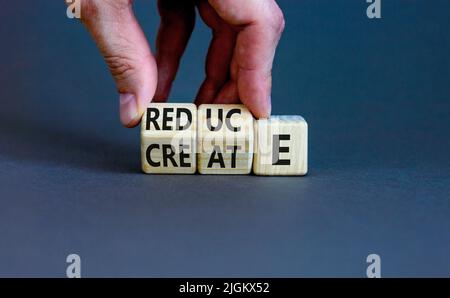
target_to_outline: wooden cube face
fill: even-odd
[[[254,135],[253,128],[253,116],[244,105],[215,105],[201,105],[198,110],[198,136],[197,147],[198,169],[201,174],[249,174],[251,171],[253,156]]]
[[[305,120],[299,116],[274,116],[269,119],[255,120],[255,156],[253,164],[253,170],[256,175],[280,176],[285,175],[289,176],[302,175],[306,175],[308,168],[307,160],[308,140],[308,126]]]
[[[142,169],[145,173],[190,174],[196,173],[196,146],[197,124],[197,107],[193,104],[151,103],[144,114],[141,124],[141,153]]]

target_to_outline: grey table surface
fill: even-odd
[[[121,128],[118,118],[118,102],[113,83],[92,41],[79,23],[66,18],[64,1],[1,1],[0,54],[0,276],[65,276],[67,254],[75,253],[82,257],[82,276],[148,276],[152,277],[189,276],[241,276],[268,277],[365,276],[367,254],[378,253],[382,259],[382,276],[450,276],[450,1],[383,1],[382,20],[370,20],[365,16],[366,0],[278,1],[285,13],[287,25],[274,65],[273,114],[301,114],[309,123],[310,174],[306,177],[207,176],[153,176],[140,174],[139,131]],[[172,91],[171,102],[190,102],[203,78],[203,62],[210,36],[209,31],[199,20]],[[150,40],[154,39],[158,21],[153,1],[136,1],[136,12]]]

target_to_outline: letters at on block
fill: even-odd
[[[142,170],[147,173],[193,174],[196,170],[196,145],[197,123],[197,107],[193,104],[180,104],[158,103],[151,103],[143,116],[141,124],[141,152]]]
[[[198,169],[201,174],[249,174],[251,171],[253,156],[254,135],[253,128],[253,116],[244,105],[201,105],[198,109],[198,141],[197,145],[198,155]]]
[[[273,116],[269,119],[255,120],[255,156],[253,164],[253,172],[257,175],[267,175],[271,176],[284,175],[306,175],[308,170],[307,158],[308,152],[308,126],[305,120],[300,116]]]

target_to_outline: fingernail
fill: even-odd
[[[268,97],[268,99],[266,109],[267,117],[268,119],[271,115],[272,109],[272,99],[270,94]]]
[[[138,109],[137,100],[136,98],[133,94],[127,93],[123,94],[120,94],[120,119],[123,125],[127,126],[138,118]]]

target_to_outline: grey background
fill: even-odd
[[[446,0],[383,0],[382,20],[368,20],[365,14],[366,0],[278,1],[285,13],[287,25],[274,65],[273,114],[301,114],[310,125],[310,175],[302,178],[287,178],[244,176],[150,176],[141,174],[139,168],[139,131],[121,128],[118,118],[118,102],[113,83],[92,41],[79,23],[66,18],[64,1],[0,1],[0,101],[0,276],[65,276],[67,254],[77,253],[82,257],[82,276],[204,276],[262,276],[266,277],[365,276],[367,254],[377,253],[382,257],[382,276],[450,276],[450,89],[450,2]],[[203,78],[203,61],[211,33],[199,20],[171,95],[173,102],[192,100]],[[158,23],[153,1],[136,0],[136,12],[152,44]]]

